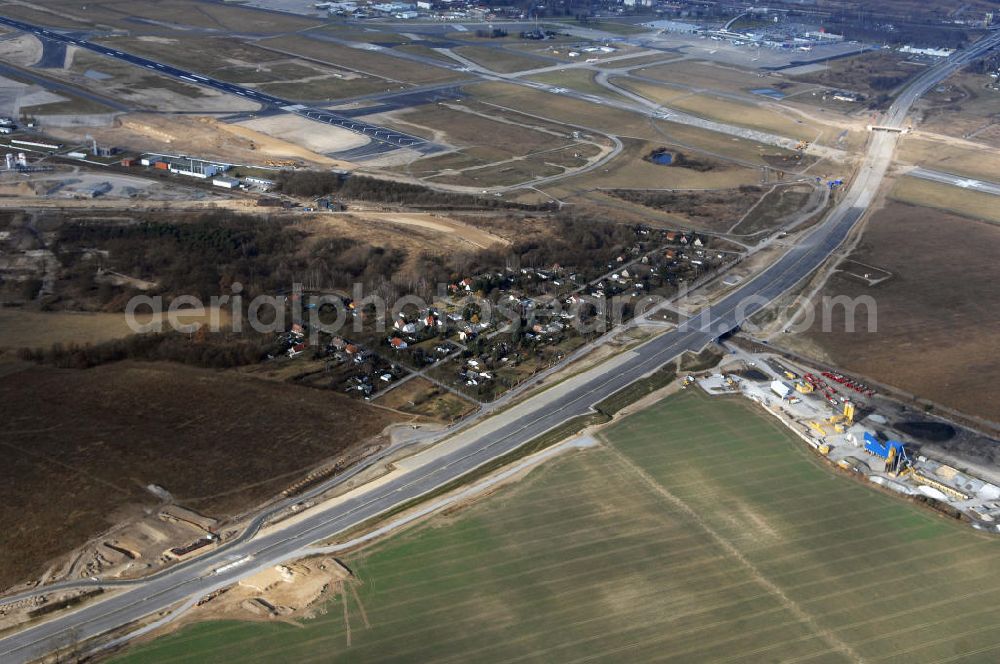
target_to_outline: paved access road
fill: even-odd
[[[0,24],[18,30],[32,34],[42,39],[73,45],[109,57],[193,84],[206,86],[224,93],[237,95],[265,105],[276,106],[300,116],[325,124],[342,128],[394,146],[414,149],[430,146],[425,139],[341,115],[322,109],[312,108],[253,89],[201,75],[193,72],[121,51],[77,37],[9,18],[0,16]]]
[[[316,508],[286,526],[216,552],[184,566],[167,571],[105,599],[0,639],[0,661],[11,664],[31,661],[72,643],[103,634],[230,584],[250,572],[302,553],[309,544],[327,539],[439,487],[500,456],[573,417],[590,411],[593,405],[685,351],[699,349],[801,281],[816,268],[842,243],[872,200],[891,161],[898,133],[874,132],[863,165],[830,215],[773,265],[687,325],[664,334],[627,353],[621,354],[532,398],[463,431],[407,462],[410,469],[368,489],[361,487],[353,496],[327,509]],[[941,79],[1000,41],[1000,32],[919,76],[900,96],[881,124],[900,127],[912,102]]]

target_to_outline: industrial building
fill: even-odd
[[[941,49],[931,48],[918,48],[907,45],[899,48],[899,52],[909,54],[941,58],[949,57],[955,50],[945,48]]]
[[[240,187],[240,182],[238,179],[229,177],[217,177],[212,179],[212,185],[228,189],[236,189]]]
[[[244,179],[246,184],[258,187],[266,190],[275,186],[276,182],[272,180],[258,177],[248,176]]]
[[[699,26],[694,24],[670,20],[657,20],[641,24],[645,27],[655,30],[659,30],[664,32],[693,34],[703,29]]]
[[[771,391],[777,395],[782,399],[786,399],[792,394],[793,388],[786,382],[779,380],[775,380],[771,382],[770,387]]]
[[[143,156],[140,160],[141,166],[148,166],[161,170],[166,170],[171,173],[201,179],[212,178],[230,169],[232,165],[219,163],[188,157],[175,157],[152,154]]]
[[[974,476],[967,470],[960,470],[927,456],[919,445],[892,437],[890,420],[876,411],[875,391],[854,378],[832,371],[815,372],[788,364],[787,358],[777,358],[768,354],[747,354],[744,365],[754,368],[710,375],[697,379],[691,375],[683,382],[686,387],[696,382],[709,395],[740,393],[760,404],[819,454],[841,469],[856,473],[873,484],[900,495],[917,497],[949,516],[966,519],[975,528],[1000,531],[1000,486]],[[890,436],[870,428],[889,429]]]

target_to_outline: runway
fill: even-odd
[[[973,179],[949,173],[917,167],[907,172],[907,175],[922,179],[941,183],[994,195],[1000,196],[1000,183]]]
[[[108,47],[42,27],[0,16],[0,24],[18,30],[35,35],[41,39],[78,47],[196,85],[200,85],[255,101],[265,106],[274,106],[314,121],[348,130],[368,137],[372,140],[403,148],[419,149],[429,144],[425,139],[321,109],[309,107],[256,90],[208,77],[186,70]]]

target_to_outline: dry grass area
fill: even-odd
[[[744,399],[709,398],[692,389],[628,416],[601,432],[597,447],[565,453],[470,504],[459,504],[411,529],[346,555],[343,562],[356,574],[356,591],[326,603],[316,617],[293,624],[219,621],[196,624],[128,652],[117,661],[138,664],[197,663],[211,657],[224,661],[366,662],[374,660],[456,662],[823,662],[980,662],[1000,648],[996,625],[1000,587],[995,544],[969,529],[831,472],[788,430]]]
[[[680,223],[687,224],[694,228],[722,233],[726,232],[756,204],[760,201],[766,190],[753,187],[711,191],[668,191],[620,189],[608,193],[616,198],[632,203],[639,207],[664,213],[673,217]]]
[[[374,404],[445,423],[453,422],[474,411],[476,407],[474,403],[458,396],[422,378],[418,377],[410,380],[375,400]]]
[[[568,179],[547,187],[546,191],[556,194],[584,191],[628,188],[643,189],[667,189],[696,190],[733,189],[743,185],[759,185],[760,175],[757,170],[725,162],[718,162],[718,168],[704,172],[672,166],[665,166],[652,163],[643,157],[665,144],[643,141],[626,140],[623,152],[602,169]],[[702,155],[694,153],[695,158],[702,159]]]
[[[152,482],[169,490],[180,503],[216,517],[237,513],[279,492],[316,464],[380,433],[391,421],[387,412],[330,392],[259,380],[232,372],[219,372],[169,364],[123,362],[85,370],[61,370],[34,366],[0,377],[0,397],[5,405],[5,425],[0,435],[4,458],[0,473],[0,522],[5,542],[0,569],[0,588],[40,572],[46,561],[68,551],[110,526],[122,510],[158,502],[144,487]]]
[[[409,108],[401,112],[393,113],[393,117],[404,130],[419,128],[423,135],[433,135],[436,139],[466,150],[477,162],[482,164],[543,151],[561,148],[574,143],[569,130],[525,116],[519,116],[481,104],[431,104]]]
[[[525,79],[580,91],[585,93],[622,101],[630,102],[630,100],[596,82],[596,74],[593,70],[581,68],[569,68],[530,75]]]
[[[904,177],[897,180],[890,192],[890,198],[904,203],[938,209],[957,214],[984,220],[1000,224],[1000,199],[994,195],[912,177]]]
[[[838,306],[830,320],[832,332],[821,332],[818,323],[807,334],[791,338],[824,353],[836,364],[861,375],[867,375],[911,393],[973,415],[1000,421],[1000,397],[995,376],[1000,375],[1000,356],[994,351],[1000,343],[1000,291],[996,287],[1000,272],[995,256],[1000,249],[1000,227],[924,207],[891,203],[871,217],[859,246],[849,257],[853,260],[893,274],[891,278],[872,287],[862,280],[839,271],[822,291],[822,295],[872,296],[877,304],[877,332],[868,333],[864,308],[859,308],[856,333],[845,332],[844,309]],[[782,335],[782,343],[791,335]]]
[[[15,350],[23,348],[47,348],[55,344],[95,344],[128,336],[134,333],[129,327],[124,313],[106,313],[61,311],[45,312],[12,308],[0,308],[0,355],[5,350]],[[196,315],[184,315],[181,324],[210,323],[211,313],[206,310]],[[228,310],[223,309],[216,314],[224,325],[228,324],[229,318]],[[136,315],[136,322],[143,325],[151,323],[151,316]]]
[[[154,32],[158,29],[164,32],[175,32],[179,28],[203,28],[216,30],[223,33],[267,33],[302,30],[320,24],[320,20],[297,15],[258,11],[229,3],[206,3],[187,0],[102,0],[98,2],[77,2],[68,7],[66,0],[32,0],[26,3],[6,4],[3,14],[45,24],[78,29],[99,26],[110,26],[124,30],[135,29],[137,20],[146,32]]]
[[[305,35],[295,35],[278,37],[259,41],[260,46],[297,55],[334,67],[348,70],[383,79],[388,82],[399,84],[428,84],[463,80],[467,75],[447,69],[384,54],[377,51],[350,47],[331,42],[309,38]]]
[[[451,238],[467,244],[476,249],[485,248],[499,244],[508,246],[509,241],[484,229],[469,225],[447,216],[429,213],[403,213],[353,212],[348,215],[366,224],[401,226],[407,228],[418,228],[445,235]],[[401,228],[397,231],[403,236],[406,231]]]
[[[924,96],[918,103],[918,109],[924,116],[918,124],[921,130],[961,138],[965,138],[994,147],[1000,147],[1000,92],[986,87],[995,81],[987,75],[960,72],[951,76]]]
[[[731,232],[737,235],[749,236],[773,229],[792,220],[798,214],[814,205],[818,205],[821,199],[819,192],[810,185],[790,185],[776,188],[769,192],[761,199],[759,204],[741,219],[739,223],[732,228]]]
[[[499,73],[510,73],[525,70],[535,69],[551,65],[551,60],[533,57],[528,55],[513,52],[502,48],[481,46],[462,46],[454,49],[455,53],[469,59],[483,67]]]
[[[385,90],[385,80],[357,73],[334,62],[322,64],[295,57],[265,46],[269,41],[254,43],[227,37],[190,36],[179,34],[172,37],[151,36],[106,38],[103,42],[112,47],[151,58],[159,62],[167,62],[213,78],[259,89],[288,99],[324,101]],[[106,66],[101,62],[93,66],[100,71]]]
[[[872,51],[859,55],[827,61],[825,70],[795,76],[795,80],[818,84],[837,89],[844,89],[861,93],[869,97],[877,97],[879,94],[889,92],[917,74],[925,70],[925,65],[907,62],[907,56],[893,51]]]
[[[645,55],[637,55],[633,57],[601,62],[596,65],[602,69],[630,69],[658,63],[664,63],[664,61],[679,58],[676,54],[658,52],[653,54]]]
[[[694,94],[685,89],[652,83],[625,77],[613,77],[612,83],[665,106],[689,112],[705,118],[758,130],[786,137],[853,149],[863,143],[864,137],[858,130],[842,136],[845,125],[836,117],[829,117],[830,123],[819,121],[814,109],[789,110],[783,102],[768,101],[761,96],[758,103],[734,101],[709,94]],[[759,87],[767,87],[772,84],[762,80]]]
[[[479,100],[541,116],[553,122],[562,122],[575,127],[585,127],[625,136],[645,136],[651,132],[647,115],[600,106],[568,97],[540,91],[513,84],[491,82],[466,86],[466,90]]]
[[[637,80],[622,76],[613,76],[608,79],[611,83],[641,96],[651,101],[668,106],[675,101],[691,94],[688,91],[648,82]]]
[[[141,36],[137,37],[115,37],[103,39],[102,43],[116,49],[144,56],[159,62],[166,62],[210,76],[239,83],[251,83],[268,78],[266,69],[280,61],[287,60],[286,56],[274,53],[234,38],[195,36],[180,36],[172,38]]]
[[[471,101],[465,103],[443,103],[421,106],[385,114],[378,118],[378,122],[452,146],[454,150],[418,160],[395,169],[399,172],[436,183],[484,188],[516,184],[542,176],[559,174],[570,168],[581,168],[609,147],[608,138],[590,135],[574,138],[569,128],[506,108],[499,108],[487,103]]]
[[[411,213],[383,213],[357,210],[346,213],[321,213],[301,216],[302,222],[299,228],[309,235],[309,239],[303,246],[303,251],[309,251],[309,247],[332,239],[357,238],[373,246],[399,249],[406,252],[406,260],[397,273],[416,282],[424,276],[420,256],[444,256],[475,250],[479,245],[509,242],[491,229],[491,218],[478,228],[451,216]]]
[[[503,83],[482,83],[467,88],[477,99],[541,116],[550,120],[593,129],[626,138],[632,138],[711,153],[725,159],[733,159],[764,165],[762,154],[781,152],[781,150],[752,141],[663,120],[653,120],[650,115],[597,105],[567,97]],[[719,185],[709,184],[701,186],[712,188]]]
[[[306,118],[288,113],[254,119],[236,124],[219,124],[220,128],[229,133],[244,137],[252,141],[256,149],[272,156],[288,156],[292,146],[298,146],[299,156],[311,155],[315,158],[327,159],[322,154],[352,149],[366,145],[371,141],[367,137],[351,131],[332,126],[321,126],[317,123]],[[272,139],[261,141],[262,135],[268,136]]]
[[[331,159],[294,142],[258,131],[251,126],[231,125],[206,116],[143,114],[128,114],[118,117],[112,127],[94,127],[53,130],[49,132],[56,136],[81,138],[83,131],[92,135],[102,144],[111,144],[138,150],[158,151],[169,154],[196,154],[207,159],[213,158],[235,163],[260,164],[268,160],[292,159],[307,165],[348,167],[349,164]],[[260,128],[271,131],[274,124],[282,124],[280,120],[271,120]],[[306,131],[306,125],[277,128],[291,131]]]
[[[959,141],[945,137],[938,137],[918,132],[906,135],[900,141],[896,159],[902,162],[922,166],[929,169],[943,171],[968,177],[996,181],[1000,180],[1000,151],[995,148],[966,141]]]
[[[631,72],[636,75],[655,79],[682,89],[693,88],[715,90],[726,92],[745,92],[752,88],[773,86],[778,76],[759,78],[756,70],[739,68],[734,66],[694,60],[683,60],[676,62],[653,66],[642,67]],[[791,94],[806,87],[785,80],[782,76],[779,80],[792,84],[781,91],[787,94]]]
[[[702,95],[688,95],[673,100],[669,106],[712,120],[758,130],[796,139],[812,141],[831,133],[829,127],[805,121],[789,112],[780,112],[773,105],[743,103]],[[838,128],[833,134],[840,133]]]
[[[86,50],[72,46],[67,48],[67,67],[63,69],[50,69],[45,71],[51,76],[83,89],[93,89],[100,94],[126,102],[136,108],[157,111],[168,110],[178,112],[227,112],[254,111],[259,108],[259,104],[235,95],[224,94],[216,90],[193,84],[115,59],[101,56]],[[98,75],[104,77],[98,82],[90,75]]]

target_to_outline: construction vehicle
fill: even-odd
[[[807,383],[798,382],[795,386],[797,391],[803,394],[807,394],[813,392],[814,388],[811,384]]]
[[[931,487],[956,500],[969,500],[970,496],[962,492],[955,488],[920,473],[916,471],[912,471],[912,479],[917,482]]]
[[[865,443],[864,448],[867,453],[885,460],[884,471],[892,477],[901,476],[912,471],[912,465],[903,443],[893,440],[888,440],[883,443],[871,433],[865,431],[864,438]]]
[[[836,433],[841,434],[845,433],[846,429],[844,425],[839,423],[835,423],[837,424],[834,424],[834,429]]]
[[[790,380],[794,380],[798,378],[797,374],[791,371],[786,369],[784,372],[785,377]]]
[[[827,444],[823,444],[818,447],[818,453],[824,456],[828,456],[831,450],[831,446]]]
[[[884,469],[891,477],[900,477],[913,470],[908,457],[902,445],[890,447],[886,460]]]
[[[849,424],[853,424],[856,413],[856,406],[851,402],[849,401],[844,404],[843,414],[845,421]]]
[[[841,414],[835,414],[825,419],[831,424],[837,424],[845,420],[845,416]]]
[[[827,434],[826,430],[823,428],[822,424],[816,421],[809,421],[809,426],[814,430],[821,436],[826,436]]]

